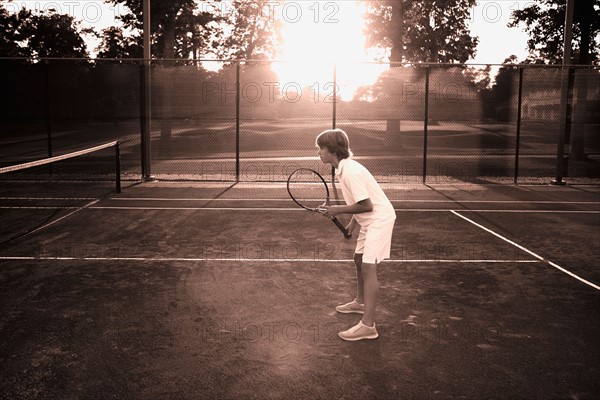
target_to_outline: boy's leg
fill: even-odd
[[[374,339],[379,336],[374,324],[374,318],[377,299],[377,293],[379,288],[376,270],[377,264],[360,262],[360,275],[363,286],[362,290],[364,301],[364,308],[363,317],[360,322],[351,328],[338,334],[341,339],[349,341],[353,341],[365,339]]]
[[[358,253],[354,253],[354,261],[356,268],[356,298],[352,301],[346,304],[343,304],[336,307],[336,311],[343,313],[356,313],[363,314],[364,304],[363,276],[362,271],[362,254]]]
[[[361,266],[363,284],[364,302],[364,315],[362,319],[362,323],[369,327],[373,326],[374,322],[378,291],[379,287],[377,273],[377,261],[389,257],[390,254],[391,240],[394,224],[394,220],[387,222],[375,227],[367,233],[367,237],[365,241],[363,256]]]
[[[339,333],[340,339],[351,341],[366,339],[374,339],[378,337],[378,333],[376,329],[374,320],[379,287],[377,273],[377,261],[389,257],[390,253],[391,239],[394,224],[394,220],[380,226],[375,226],[373,230],[368,231],[362,231],[357,241],[357,249],[356,253],[363,253],[363,256],[355,255],[355,261],[357,272],[358,297],[361,297],[364,302],[363,310],[363,318],[357,325],[345,331]],[[357,297],[357,301],[361,299]]]
[[[363,286],[364,306],[364,314],[362,320],[363,324],[370,327],[374,325],[375,312],[376,308],[378,291],[379,287],[377,275],[377,263],[362,263],[361,266]]]
[[[356,268],[356,293],[357,291],[356,301],[360,304],[364,304],[364,288],[363,284],[362,265],[362,260],[363,254],[354,253],[354,261]]]

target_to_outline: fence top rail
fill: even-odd
[[[0,61],[5,60],[12,61],[47,62],[51,61],[86,62],[107,62],[112,61],[138,63],[148,62],[153,63],[172,62],[187,63],[214,62],[239,64],[246,63],[293,63],[294,61],[279,59],[198,59],[164,58],[159,59],[155,58],[148,59],[144,58],[88,58],[58,57],[43,57],[39,58],[25,57],[0,57]],[[417,62],[392,62],[391,61],[346,61],[338,63],[334,63],[331,65],[356,64],[395,65],[411,67],[465,67],[490,66],[520,68],[577,68],[600,69],[600,65],[566,64],[534,64],[490,63],[451,63]]]

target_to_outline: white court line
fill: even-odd
[[[74,206],[0,206],[0,209],[77,209],[84,208],[102,210],[138,210],[147,211],[158,210],[167,211],[171,210],[214,211],[266,211],[270,212],[281,211],[307,211],[298,207],[208,207],[150,207],[128,206],[92,206],[86,205],[82,207]],[[488,209],[462,209],[461,212],[470,213],[468,212],[483,213],[528,213],[551,214],[600,214],[600,210],[522,210],[500,209],[496,210]],[[413,209],[401,208],[395,208],[394,211],[405,212],[447,212],[453,210],[448,208],[444,209],[438,209],[417,208]]]
[[[11,261],[125,261],[148,262],[195,262],[212,261],[235,262],[296,262],[300,263],[307,262],[346,263],[353,262],[353,259],[326,259],[304,258],[233,258],[218,257],[216,258],[206,257],[72,257],[50,256],[0,256],[0,260]],[[380,262],[383,263],[539,263],[539,260],[499,260],[455,259],[387,259]]]
[[[90,197],[0,197],[0,200],[31,200],[29,201],[36,200],[66,200],[70,201],[79,200],[93,200],[96,198]]]
[[[600,205],[600,201],[543,201],[499,200],[427,200],[412,199],[400,200],[390,200],[394,203],[450,203],[479,204],[561,204],[596,205]],[[132,197],[113,197],[106,200],[117,201],[145,201],[154,202],[158,201],[163,202],[191,202],[196,201],[225,202],[231,202],[235,201],[246,202],[258,201],[267,202],[275,202],[290,201],[289,197],[283,198],[154,198]],[[32,201],[37,200],[65,200],[76,201],[93,200],[96,198],[76,197],[72,198],[66,197],[0,197],[0,200],[28,200]],[[312,199],[316,201],[321,199]]]
[[[267,211],[271,212],[278,211],[307,211],[298,207],[291,208],[287,207],[138,207],[116,206],[96,206],[89,209],[137,210],[195,210],[199,211],[203,210],[210,211]],[[507,209],[501,210],[475,209],[473,210],[460,210],[464,212],[474,212],[481,213],[485,212],[506,213],[563,213],[596,214],[600,214],[600,211],[590,210],[511,210]],[[406,212],[444,212],[453,211],[450,209],[407,209],[395,208],[395,211]]]
[[[19,237],[20,238],[27,236],[39,231],[57,223],[86,208],[87,208],[100,201],[100,199],[96,199],[88,203],[61,217],[48,223],[41,226],[33,230],[26,233]]]
[[[573,273],[553,262],[516,243],[516,242],[510,240],[486,227],[464,216],[453,210],[450,210],[453,214],[461,218],[491,234],[516,247],[526,252],[541,261],[578,280],[587,285],[597,290],[600,290],[600,286],[597,285]]]
[[[0,206],[0,209],[50,209],[54,210],[59,209],[78,209],[81,207],[77,206]]]
[[[410,199],[402,200],[399,199],[390,201],[400,203],[440,203],[491,204],[573,204],[596,205],[600,205],[600,201],[531,201],[509,200],[426,200]],[[133,197],[129,198],[125,197],[115,197],[109,199],[116,201],[154,201],[171,202],[194,201],[212,201],[216,202],[223,201],[223,202],[238,201],[250,202],[255,201],[268,201],[272,202],[289,201],[289,198],[175,198],[137,198]],[[311,199],[314,200],[321,200],[319,199]]]

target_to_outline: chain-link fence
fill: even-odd
[[[0,64],[4,103],[0,113],[0,164],[5,165],[51,156],[110,140],[120,140],[124,178],[155,177],[166,180],[239,181],[281,181],[299,165],[328,171],[317,159],[314,139],[319,132],[335,127],[347,130],[355,156],[383,182],[468,182],[547,183],[556,178],[575,181],[597,182],[600,178],[600,71],[598,67],[522,65],[491,66],[497,73],[495,85],[480,84],[474,77],[484,75],[484,66],[433,64],[400,65],[352,63],[321,67],[319,77],[291,79],[303,66],[269,61],[150,61],[148,68],[142,60],[44,60],[2,59]],[[150,114],[144,112],[145,99],[150,102]],[[149,130],[144,129],[145,118],[149,118]]]

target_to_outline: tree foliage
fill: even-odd
[[[207,28],[207,24],[212,20],[208,13],[195,13],[197,3],[193,0],[178,0],[168,1],[150,0],[150,15],[153,46],[153,55],[157,58],[188,58],[189,54],[184,54],[184,49],[188,48],[188,41],[181,39],[189,37],[198,41],[201,37],[193,34]],[[143,30],[143,0],[109,0],[114,5],[123,4],[131,11],[119,17],[124,27],[137,33],[137,37],[141,38]],[[106,38],[105,43],[116,46],[120,44],[128,45],[128,41],[111,41],[110,35],[114,35],[114,29],[104,33]],[[103,47],[105,54],[117,51],[116,49]],[[190,30],[183,32],[184,29]]]
[[[390,61],[425,62],[465,62],[475,54],[478,38],[471,36],[467,23],[470,16],[470,10],[475,4],[476,0],[428,0],[418,1],[396,0],[376,0],[368,2],[367,25],[366,33],[369,47],[382,47],[390,50],[391,56]]]
[[[562,61],[563,53],[563,43],[566,6],[566,0],[538,0],[537,2],[529,4],[523,9],[513,11],[509,27],[516,27],[525,24],[525,31],[529,36],[527,45],[532,57],[551,63],[558,63]],[[585,64],[597,64],[600,51],[600,44],[597,39],[600,32],[600,0],[574,0],[573,49],[571,63]]]
[[[153,56],[157,58],[202,58],[208,56],[231,59],[259,59],[271,56],[278,41],[277,23],[272,13],[274,3],[270,0],[233,0],[229,2],[218,1],[207,3],[200,10],[195,0],[179,0],[166,2],[157,0],[151,0],[151,28],[153,45],[152,50]],[[123,4],[131,11],[119,17],[125,29],[134,32],[133,39],[127,38],[115,26],[103,32],[103,40],[100,50],[100,55],[129,55],[137,52],[137,44],[141,44],[141,34],[143,26],[142,0],[109,0],[114,5]]]
[[[18,43],[26,39],[21,31],[24,20],[30,14],[25,9],[16,14],[9,14],[7,10],[0,5],[0,56],[7,57],[19,57],[28,56],[29,49]]]
[[[182,9],[178,17],[175,32],[175,53],[176,58],[188,58],[191,54],[194,59],[203,57],[213,47],[212,39],[220,37],[222,32],[217,23],[221,21],[221,17],[210,12],[197,12],[196,7],[187,3]]]
[[[240,59],[262,59],[271,57],[274,51],[280,43],[279,24],[274,15],[274,2],[270,0],[232,0],[230,8],[224,8],[223,20],[230,26],[231,33],[226,37],[218,52],[219,56],[223,58]]]
[[[518,59],[514,54],[503,61],[503,65],[499,69],[492,86],[483,90],[482,94],[484,99],[483,117],[491,120],[507,122],[514,118],[513,114],[514,104],[514,98],[518,76]]]
[[[0,56],[44,58],[42,57],[57,57],[80,58],[87,56],[86,44],[81,35],[90,31],[82,29],[72,16],[61,14],[51,11],[44,13],[35,14],[28,10],[22,8],[18,13],[10,14],[0,3]]]
[[[367,4],[366,25],[367,47],[379,47],[389,50],[391,66],[398,67],[404,62],[465,62],[475,54],[478,38],[471,36],[467,23],[470,16],[470,10],[475,4],[477,0],[423,0],[419,1],[397,0],[369,0]],[[380,89],[384,87],[395,87],[388,82],[417,78],[400,71],[390,71],[380,77],[378,83],[370,95],[375,98],[400,97],[398,93],[390,93]],[[400,137],[399,119],[388,119],[386,130],[388,140]]]
[[[142,38],[138,36],[125,36],[123,30],[124,29],[112,26],[103,30],[101,35],[102,41],[98,48],[97,58],[143,58]]]

